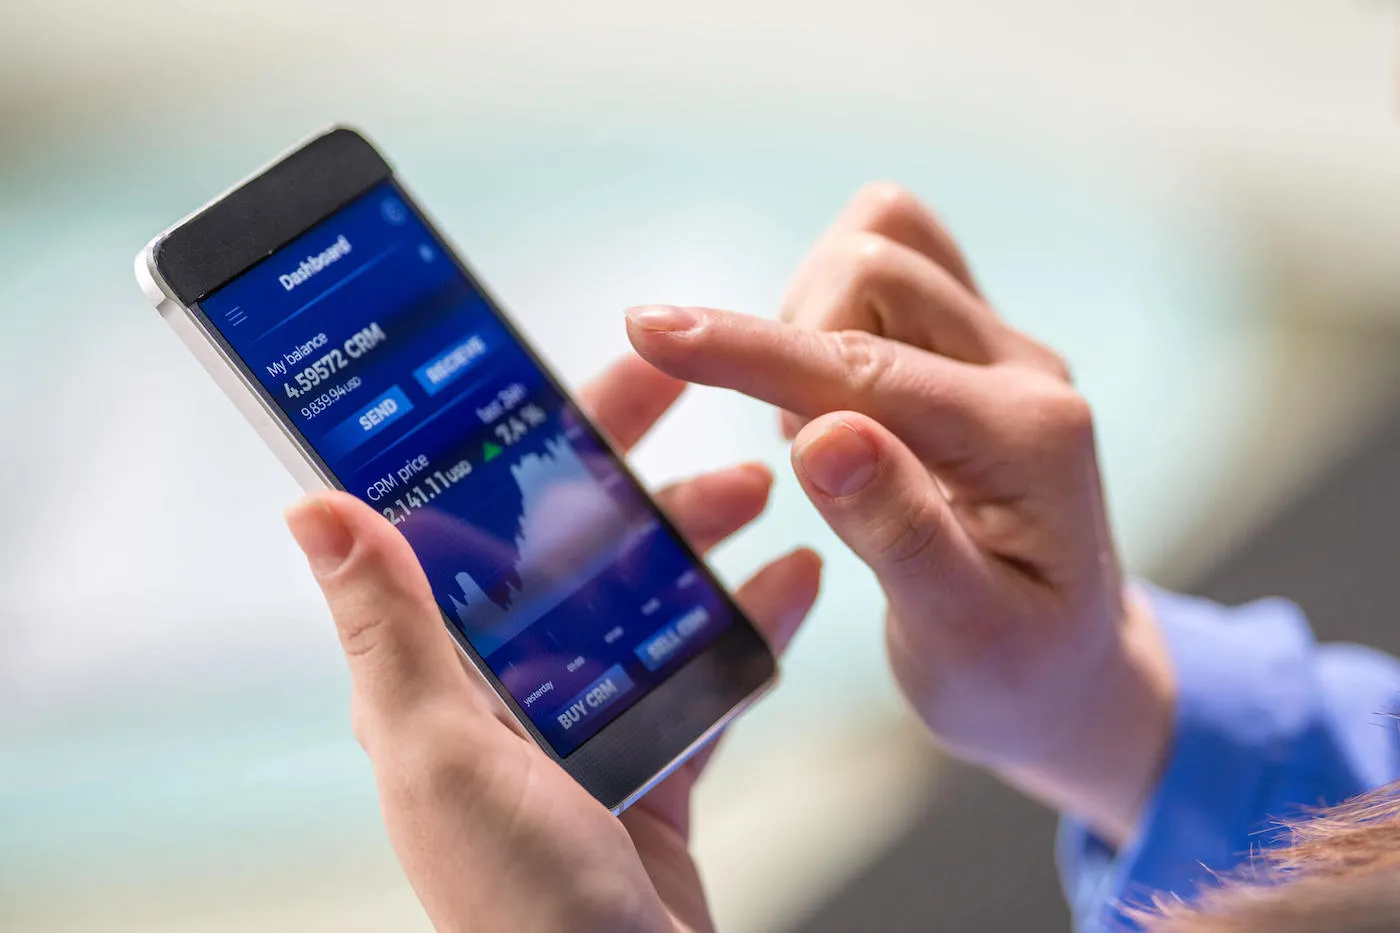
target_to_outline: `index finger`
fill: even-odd
[[[732,389],[808,419],[837,410],[854,410],[875,419],[900,437],[924,459],[935,465],[964,463],[988,430],[986,413],[996,400],[986,387],[986,368],[963,363],[860,331],[819,332],[763,318],[710,309],[651,306],[628,311],[628,335],[641,356],[666,373],[690,382]]]

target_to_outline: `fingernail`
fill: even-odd
[[[288,508],[284,514],[285,521],[294,538],[303,551],[313,572],[319,577],[339,569],[351,552],[354,542],[353,536],[337,512],[319,497],[311,496]]]
[[[828,496],[841,497],[852,495],[866,486],[875,475],[877,464],[876,450],[859,432],[843,421],[837,421],[828,427],[824,432],[794,452],[798,467],[811,483]]]
[[[629,323],[648,331],[668,333],[682,333],[695,327],[699,320],[698,314],[692,309],[670,306],[655,305],[627,309],[626,314]]]

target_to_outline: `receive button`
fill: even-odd
[[[633,682],[620,665],[614,665],[573,699],[568,705],[553,714],[561,729],[568,730],[586,722],[632,689]]]
[[[486,342],[480,334],[474,334],[453,344],[413,371],[418,382],[429,395],[434,395],[469,371],[489,351]]]
[[[335,457],[344,455],[413,410],[414,406],[400,387],[396,384],[347,420],[330,429],[321,442],[320,449],[324,456]]]
[[[707,609],[702,606],[696,606],[655,632],[635,648],[636,656],[651,670],[657,670],[674,657],[690,639],[706,627],[711,618]]]

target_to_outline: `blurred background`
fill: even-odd
[[[802,252],[861,182],[882,177],[905,183],[945,216],[1002,313],[1066,353],[1096,409],[1118,538],[1135,573],[1233,600],[1275,591],[1301,599],[1324,633],[1400,648],[1387,615],[1400,457],[1400,133],[1393,71],[1400,28],[1393,5],[1365,0],[1059,0],[651,3],[640,0],[101,2],[9,0],[0,9],[0,455],[9,518],[0,535],[0,929],[21,931],[409,931],[429,928],[387,849],[368,767],[348,730],[347,685],[329,620],[279,517],[295,486],[138,293],[131,258],[151,236],[322,124],[349,120],[371,134],[544,351],[577,384],[625,348],[620,309],[645,301],[703,303],[771,314]],[[697,848],[720,927],[729,933],[796,930],[1066,930],[1051,861],[1053,819],[981,776],[943,761],[899,701],[883,663],[878,588],[817,520],[792,480],[772,412],[721,392],[693,391],[637,453],[639,471],[657,483],[739,459],[765,459],[781,476],[768,514],[715,558],[727,580],[800,541],[827,554],[827,587],[775,693],[733,733],[700,793]]]

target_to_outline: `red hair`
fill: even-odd
[[[1136,912],[1135,916],[1150,933],[1242,933],[1249,930],[1276,933],[1400,933],[1400,784],[1395,783],[1287,825],[1288,844],[1259,852],[1250,868],[1202,891],[1193,903],[1159,897],[1153,910]]]

